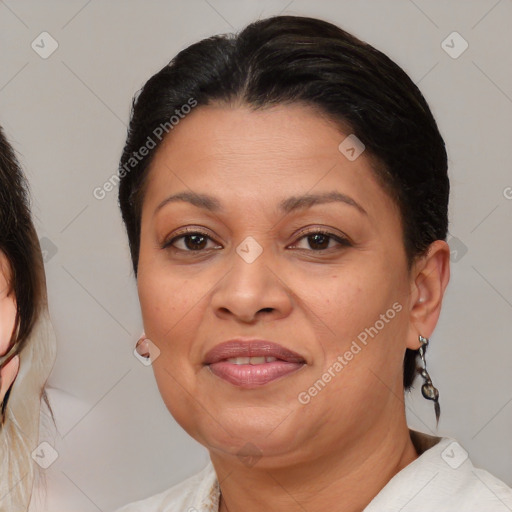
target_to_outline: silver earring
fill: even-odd
[[[438,401],[439,395],[438,389],[434,387],[431,379],[428,373],[426,368],[425,353],[426,348],[429,342],[429,339],[419,335],[419,340],[421,344],[419,350],[419,354],[422,361],[423,367],[418,369],[418,371],[425,381],[421,389],[423,397],[430,400],[434,401],[434,405],[436,418],[436,422],[439,423],[440,411],[440,406]]]

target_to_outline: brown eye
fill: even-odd
[[[214,245],[214,247],[208,247],[208,242],[213,242],[213,240],[205,233],[198,231],[191,231],[174,237],[168,241],[163,246],[163,248],[172,248],[180,251],[189,252],[200,252],[206,249],[219,248],[221,247],[218,245]]]
[[[197,250],[204,249],[207,243],[207,237],[200,234],[193,234],[191,235],[187,235],[183,237],[184,243],[187,249],[193,250]]]
[[[307,236],[308,242],[310,247],[315,250],[322,249],[327,249],[331,240],[329,236],[322,233],[318,233]]]
[[[346,247],[351,245],[348,239],[332,233],[321,231],[313,231],[305,234],[297,240],[299,241],[305,240],[307,244],[307,247],[298,247],[297,243],[292,247],[303,249],[317,251],[323,251],[335,248],[337,243],[338,246],[344,246]],[[334,242],[334,245],[331,243]]]

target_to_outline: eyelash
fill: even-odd
[[[180,249],[172,246],[176,241],[194,235],[199,235],[213,241],[213,239],[205,232],[196,228],[192,228],[181,233],[167,241],[162,245],[162,249],[173,249],[176,251],[187,253],[204,253],[207,249],[192,250],[188,249]],[[312,230],[301,233],[295,244],[299,241],[310,236],[317,235],[322,235],[336,241],[340,247],[349,247],[352,245],[348,239],[349,238],[334,234],[325,230],[318,229],[316,230]],[[332,250],[332,247],[325,249],[298,249],[317,253],[326,252]]]

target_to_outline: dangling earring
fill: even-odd
[[[430,400],[434,400],[434,404],[436,419],[436,424],[438,424],[440,415],[440,406],[438,401],[439,395],[438,389],[434,387],[431,379],[428,373],[426,368],[425,353],[426,348],[429,342],[429,339],[419,335],[419,340],[421,343],[419,350],[419,354],[422,360],[423,368],[418,368],[418,371],[425,381],[421,389],[423,397]]]

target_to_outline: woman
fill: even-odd
[[[214,36],[185,49],[146,83],[134,103],[128,138],[120,163],[120,205],[127,230],[146,334],[136,350],[151,361],[159,389],[171,414],[186,431],[209,450],[211,462],[200,474],[154,497],[123,507],[122,511],[178,511],[333,510],[354,511],[413,510],[417,511],[502,510],[512,507],[512,490],[485,471],[473,467],[463,448],[452,439],[435,437],[408,429],[402,396],[420,372],[422,391],[439,417],[439,395],[426,368],[425,351],[440,314],[443,295],[449,280],[449,248],[446,242],[449,186],[445,145],[425,99],[404,71],[382,53],[330,23],[310,18],[280,16],[253,23],[236,36]]]
[[[44,385],[55,360],[55,340],[48,314],[43,261],[37,235],[31,220],[26,183],[13,151],[0,127],[0,405],[0,438],[2,463],[0,467],[0,510],[13,511],[27,510],[31,497],[36,465],[31,455],[38,446],[39,418],[41,399],[46,400]]]

